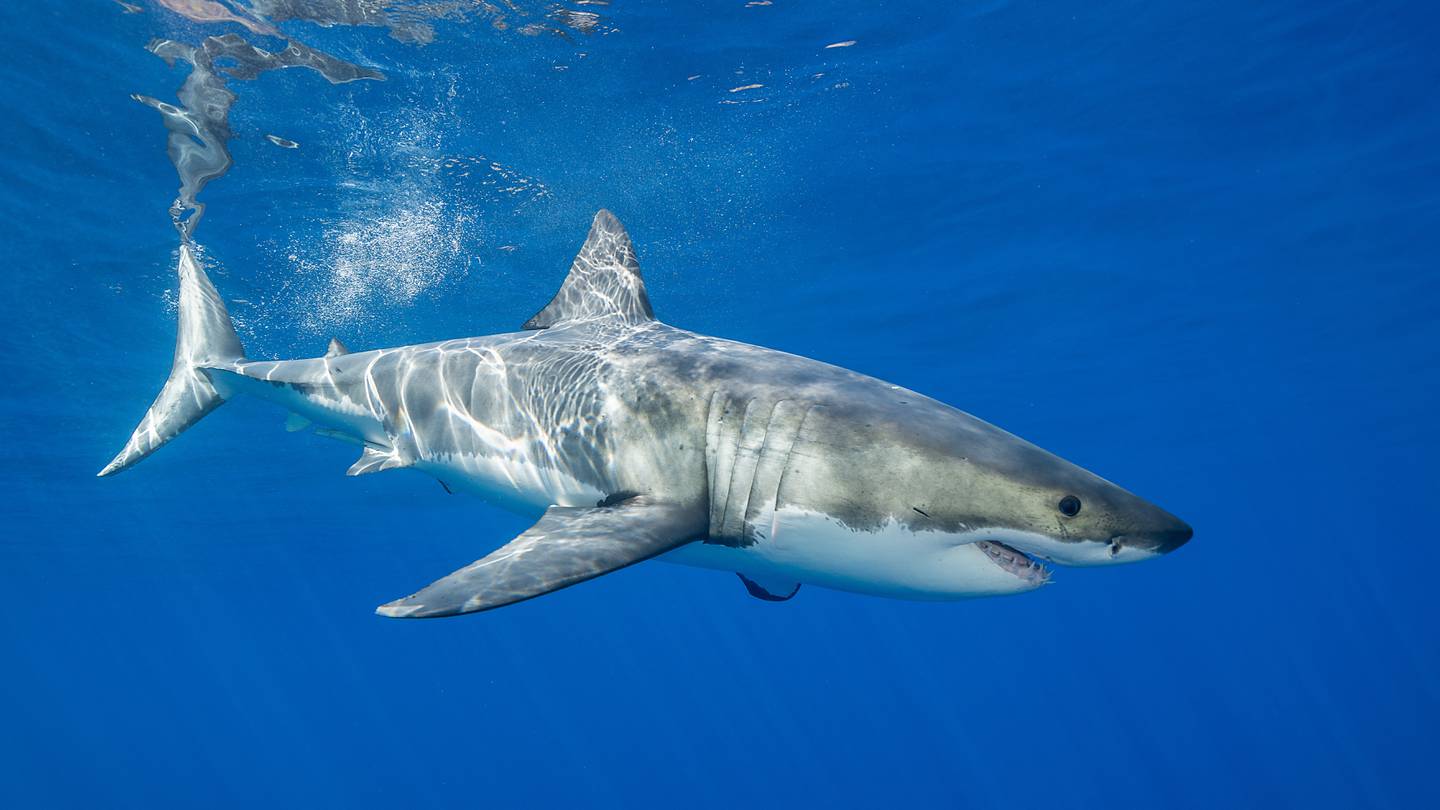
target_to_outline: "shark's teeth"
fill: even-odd
[[[1027,581],[1043,584],[1049,581],[1049,571],[1042,565],[1018,550],[997,541],[978,541],[976,544],[992,561],[1011,574]]]

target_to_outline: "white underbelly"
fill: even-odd
[[[770,581],[806,583],[835,589],[906,599],[944,600],[1015,593],[1035,588],[1035,584],[1017,577],[993,562],[971,538],[935,531],[914,532],[893,521],[873,531],[858,531],[825,514],[786,507],[774,513],[768,536],[762,535],[756,544],[742,548],[694,542],[659,558],[668,562],[731,571]]]
[[[605,497],[605,493],[550,465],[537,464],[526,458],[510,458],[498,456],[454,455],[420,461],[415,464],[416,468],[440,480],[454,491],[476,495],[500,507],[526,515],[538,515],[552,505],[569,506],[592,506]]]

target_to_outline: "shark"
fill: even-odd
[[[409,469],[438,479],[448,491],[470,493],[536,520],[533,526],[474,562],[375,610],[388,618],[430,618],[472,613],[519,603],[651,559],[736,573],[750,595],[769,601],[789,600],[803,584],[892,598],[939,601],[1030,592],[1050,582],[1052,566],[1098,566],[1154,559],[1186,544],[1193,529],[1172,514],[1115,484],[965,412],[905,388],[816,360],[687,331],[656,319],[630,237],[614,215],[601,210],[557,294],[517,332],[355,352],[335,339],[321,358],[248,360],[223,301],[187,242],[179,247],[178,333],[170,376],[126,444],[99,475],[112,476],[136,464],[230,399],[244,395],[271,401],[288,411],[286,426],[349,443],[359,451],[349,476]]]

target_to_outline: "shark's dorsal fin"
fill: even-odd
[[[327,350],[324,355],[325,358],[332,358],[342,356],[350,353],[350,351],[342,341],[335,337],[332,337],[328,345]]]
[[[631,324],[654,320],[654,314],[647,296],[631,240],[620,222],[608,210],[601,210],[595,216],[588,236],[560,290],[546,307],[524,324],[523,329],[545,329],[562,322],[610,318]]]

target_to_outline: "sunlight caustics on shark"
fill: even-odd
[[[351,476],[408,467],[537,519],[535,525],[493,553],[376,612],[391,617],[440,617],[497,608],[548,593],[651,558],[738,573],[751,595],[776,602],[792,597],[802,583],[897,598],[941,600],[1025,592],[1048,582],[1047,562],[1085,566],[1138,561],[1171,551],[1191,538],[1191,527],[1164,510],[1056,456],[952,407],[891,384],[806,358],[684,331],[655,319],[629,237],[614,215],[600,211],[558,294],[518,332],[354,353],[335,340],[322,358],[248,362],[224,305],[187,243],[180,248],[179,329],[171,376],[124,448],[99,475],[112,475],[137,463],[231,397],[248,393],[289,409],[288,430],[310,429],[360,448]]]

